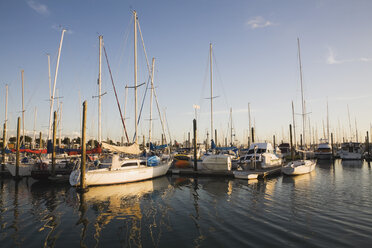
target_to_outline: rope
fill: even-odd
[[[118,99],[116,90],[113,79],[109,63],[108,58],[106,51],[105,46],[103,46],[106,60],[110,75],[112,84],[114,91],[117,103],[118,108],[121,118],[125,133],[127,140],[128,144],[129,142],[129,140],[126,128],[122,114],[121,107],[120,109],[120,104]]]
[[[157,107],[159,116],[161,123],[162,129],[165,139],[165,143],[167,143],[166,134],[164,126],[164,122],[163,122],[161,114],[157,97],[155,89],[153,91]],[[148,59],[145,47],[141,30],[139,23],[138,21],[138,26],[141,39],[145,55],[147,66],[150,76],[151,79],[152,77],[151,69],[150,68]]]
[[[137,126],[138,125],[140,121],[143,108],[145,100],[146,94],[147,94],[148,86],[148,85],[150,81],[149,79],[150,79],[150,76],[147,82],[146,87],[146,91],[145,89],[144,95],[143,97],[141,106],[140,111],[137,122]],[[133,138],[133,142],[134,141],[137,134],[135,133]]]

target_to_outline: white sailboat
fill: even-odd
[[[223,154],[210,154],[204,156],[202,162],[201,161],[202,169],[210,170],[225,171],[227,170],[230,171],[232,167],[231,157],[229,155]],[[210,95],[211,105],[211,140],[213,140],[213,132],[214,134],[213,125],[213,81],[212,60],[212,44],[210,44],[210,89],[211,97]]]
[[[156,156],[152,156],[148,158],[136,158],[132,159],[128,158],[120,158],[119,154],[135,155],[138,156],[141,152],[138,145],[137,110],[137,20],[137,12],[133,10],[134,20],[134,80],[135,84],[134,88],[135,94],[135,142],[130,146],[116,146],[102,143],[102,148],[110,151],[116,154],[112,155],[111,161],[107,164],[102,164],[97,168],[87,170],[85,174],[85,181],[87,186],[116,184],[141,181],[158,177],[165,175],[169,168],[172,162],[169,158],[162,160]],[[71,173],[69,182],[73,186],[78,186],[80,183],[80,169],[78,168]]]
[[[287,175],[297,175],[309,173],[315,169],[316,162],[312,160],[307,160],[306,157],[306,151],[302,151],[304,154],[304,158],[301,160],[297,160],[289,162],[288,164],[282,167],[282,173],[286,174]],[[302,108],[303,136],[303,140],[304,144],[306,144],[305,139],[305,117],[306,113],[305,106],[303,88],[302,73],[302,69],[300,51],[300,46],[299,39],[297,39],[298,45],[299,62],[300,68],[300,74],[301,90]]]

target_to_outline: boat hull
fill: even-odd
[[[230,171],[232,167],[231,157],[227,155],[208,155],[210,156],[206,156],[202,161],[202,168],[207,170],[220,171]]]
[[[24,164],[20,163],[19,168],[19,176],[24,177],[31,176],[31,172],[33,165],[34,164]],[[13,177],[17,176],[16,175],[16,164],[14,163],[9,163],[4,165],[6,165],[6,167]]]
[[[297,175],[306,174],[312,172],[315,168],[316,164],[315,161],[309,160],[299,160],[288,163],[285,167],[284,165],[282,168],[282,172],[283,174],[291,176],[292,175]]]
[[[91,170],[86,171],[85,178],[86,186],[105,185],[117,184],[133,182],[141,181],[162,176],[166,174],[170,166],[171,161],[155,166],[132,166],[129,168],[122,168],[115,170],[111,170],[108,168],[101,169]],[[80,170],[73,170],[70,175],[69,181],[72,186],[80,186]]]

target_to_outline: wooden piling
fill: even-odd
[[[40,132],[39,135],[39,148],[42,149],[43,147],[42,134],[42,132]]]
[[[275,149],[276,144],[275,135],[273,135],[273,148]]]
[[[83,111],[82,130],[82,148],[81,159],[81,163],[80,170],[81,168],[80,179],[80,190],[82,191],[86,191],[85,173],[86,171],[86,119],[87,107],[87,103],[88,102],[84,101],[83,106]]]
[[[334,159],[334,150],[333,137],[333,133],[331,133],[331,145],[332,159]]]
[[[1,171],[4,172],[5,170],[6,152],[5,154],[6,144],[6,122],[4,123],[3,136],[3,145],[2,149],[3,147],[2,154],[2,162],[3,162],[1,166]]]
[[[16,149],[16,168],[15,179],[19,179],[20,178],[19,175],[20,156],[20,127],[21,119],[22,118],[18,117],[17,126],[17,132]]]
[[[215,141],[214,139],[215,142],[216,147],[218,143],[217,142],[217,129],[215,129]]]
[[[189,148],[191,148],[190,137],[190,132],[188,132],[188,137],[187,148],[191,149]]]
[[[289,127],[290,131],[290,139],[291,153],[291,158],[293,162],[294,160],[294,148],[293,143],[292,130],[292,126],[290,123]]]
[[[254,127],[252,127],[251,130],[252,139],[252,143],[256,142],[255,141]]]
[[[52,165],[51,176],[54,177],[55,175],[55,169],[56,151],[56,142],[57,124],[57,113],[58,112],[54,111],[54,116],[53,129],[53,133],[52,150]]]
[[[193,139],[194,145],[193,143],[194,153],[194,171],[197,171],[197,126],[196,119],[193,119]]]

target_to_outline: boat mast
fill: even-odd
[[[232,108],[230,108],[230,132],[231,146],[233,146],[233,133],[232,118]]]
[[[329,113],[328,102],[328,98],[327,101],[327,140],[328,144],[330,141],[330,137],[329,124]]]
[[[349,106],[347,104],[348,116],[349,124],[350,132],[350,136],[351,140],[353,135],[352,134],[352,130],[350,118]]]
[[[295,119],[294,106],[293,99],[292,101],[292,113],[293,125],[293,129],[294,145],[295,149],[297,148],[296,133],[296,128]]]
[[[134,19],[134,83],[135,101],[135,119],[134,117],[135,125],[135,143],[138,143],[138,135],[137,116],[137,15],[136,11],[133,11]]]
[[[248,142],[248,149],[249,149],[252,139],[252,135],[251,126],[252,128],[251,121],[251,114],[250,107],[250,103],[248,103],[248,110],[249,124],[249,128],[248,133],[249,137]]]
[[[8,98],[8,84],[6,84],[6,90],[5,105],[5,122],[4,120],[5,125],[5,129],[8,129],[7,128],[7,120],[8,122],[7,116]],[[4,135],[3,140],[4,146],[2,147],[6,147],[6,139],[7,141],[6,136],[7,130],[5,130],[5,133],[4,131],[5,137]]]
[[[59,121],[58,119],[59,126],[58,124],[59,132],[59,139],[58,144],[60,148],[61,146],[61,142],[62,134],[61,136],[62,128],[62,102],[60,102],[59,113],[60,111],[59,116]]]
[[[48,60],[48,73],[49,89],[49,99],[51,105],[51,79],[50,64],[50,54],[47,54]]]
[[[25,133],[24,116],[24,111],[25,113],[24,106],[24,70],[21,70],[22,87],[22,129],[23,135],[22,144],[26,145],[25,140]]]
[[[37,109],[35,106],[34,113],[34,121],[33,136],[33,148],[37,147],[36,146],[36,139],[35,141],[36,137],[36,123],[37,113]]]
[[[59,63],[61,51],[63,40],[64,34],[66,30],[64,28],[62,31],[61,38],[59,46],[58,54],[57,59],[56,68],[54,78],[53,90],[52,92],[50,110],[49,123],[48,136],[48,140],[49,140],[51,136],[51,132],[52,122],[53,116],[52,118],[53,113],[54,97],[55,93],[56,83],[58,72]]]
[[[102,62],[101,64],[102,56],[102,35],[100,35],[99,38],[99,67],[98,84],[98,90],[99,88],[98,97],[98,143],[101,143],[101,68]]]
[[[297,38],[298,48],[298,55],[300,71],[300,78],[301,88],[302,110],[303,129],[302,131],[303,135],[303,141],[304,147],[306,146],[305,137],[305,112],[306,114],[305,107],[304,97],[303,84],[302,69],[301,58],[300,49],[300,45],[299,38]]]
[[[153,85],[154,75],[154,70],[155,62],[155,58],[152,58],[152,67],[151,72],[152,74],[151,79],[151,83],[150,100],[150,114],[149,135],[149,145],[151,142],[152,122],[152,111],[153,97],[154,83]]]
[[[356,141],[358,144],[358,135],[357,122],[355,117],[355,125],[356,137]]]
[[[213,140],[213,78],[212,61],[212,43],[210,43],[210,90],[211,96],[210,94],[211,100],[211,140]]]

